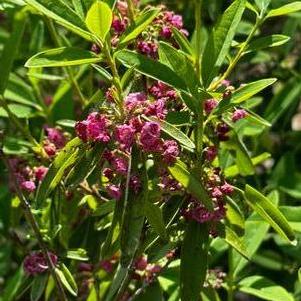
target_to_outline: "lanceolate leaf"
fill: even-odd
[[[83,50],[79,48],[69,47],[60,47],[62,48],[57,48],[49,50],[44,51],[37,54],[32,57],[26,62],[25,66],[29,68],[54,67],[60,67],[76,65],[89,64],[96,63],[102,60],[100,57],[89,51]]]
[[[293,301],[295,300],[292,295],[287,292],[284,288],[261,276],[249,276],[251,277],[244,278],[239,284],[239,290],[244,293],[252,295],[264,300],[274,301],[277,300]]]
[[[161,209],[159,206],[148,201],[146,202],[145,203],[145,213],[148,221],[154,230],[163,240],[167,240],[169,238],[168,237],[163,219],[163,217]]]
[[[97,1],[93,3],[93,4],[89,10],[86,17],[86,23],[87,27],[90,31],[92,33],[97,37],[103,42],[105,39],[111,27],[112,22],[113,18],[113,14],[111,9],[107,3],[97,0]]]
[[[290,40],[290,37],[288,36],[276,34],[274,35],[272,35],[264,37],[259,38],[253,41],[248,45],[247,50],[248,51],[255,51],[266,48],[279,46],[284,44]]]
[[[174,38],[178,44],[181,50],[185,53],[191,56],[194,56],[194,52],[192,47],[189,41],[184,34],[177,29],[178,28],[173,28],[172,30],[174,37]]]
[[[72,275],[68,269],[64,264],[60,264],[60,269],[58,268],[55,269],[55,271],[60,280],[64,286],[73,296],[77,296],[78,291],[76,283]]]
[[[228,53],[238,25],[240,21],[245,8],[246,0],[235,0],[228,8],[224,13],[219,23],[213,30],[210,37],[204,52],[202,63],[202,76],[205,86],[208,86],[222,65],[226,56]]]
[[[12,66],[14,60],[18,50],[18,48],[22,38],[25,26],[26,16],[24,10],[17,12],[14,18],[14,24],[13,31],[6,43],[2,52],[0,60],[0,70],[1,68],[0,77],[0,95],[3,95],[8,83],[9,76]]]
[[[181,250],[180,280],[181,300],[184,301],[198,301],[202,287],[206,277],[207,268],[208,252],[208,229],[206,224],[200,224],[195,221],[190,221],[187,226],[185,233],[184,239]]]
[[[76,13],[62,0],[25,0],[25,2],[36,9],[41,13],[46,15],[48,17],[53,19],[59,23],[75,33],[80,35],[86,39],[91,41],[91,34],[87,30],[86,26],[84,22],[77,13]]]
[[[190,150],[195,149],[195,145],[192,140],[180,130],[171,124],[165,121],[156,119],[157,118],[151,117],[144,117],[147,119],[159,123],[162,130],[171,137],[178,141],[180,144]]]
[[[269,78],[271,79],[264,79],[253,82],[245,85],[235,91],[230,99],[225,99],[220,102],[215,112],[219,114],[230,108],[236,105],[238,105],[249,99],[267,87],[271,85],[276,82],[277,79],[273,78]]]
[[[60,152],[56,157],[54,161],[50,167],[38,190],[36,198],[36,204],[37,206],[41,205],[51,191],[60,181],[64,173],[64,170],[68,167],[70,167],[69,163],[70,157],[72,158],[73,164],[76,162],[76,158],[70,156],[78,153],[77,148],[83,143],[79,138],[75,138],[69,142]]]
[[[178,160],[173,166],[168,167],[168,169],[171,175],[180,183],[195,197],[201,202],[209,209],[211,210],[212,208],[212,202],[207,192],[200,181],[191,173],[188,170],[184,163]]]
[[[270,202],[268,198],[263,195],[258,191],[252,187],[246,184],[245,194],[245,198],[248,203],[253,209],[255,211],[266,221],[284,238],[291,242],[292,244],[296,244],[295,235],[288,222],[282,213]]]
[[[269,13],[268,12],[267,18],[280,16],[282,15],[286,15],[301,10],[301,1],[296,1],[282,6],[276,9],[271,10]]]
[[[31,289],[31,291],[30,295],[31,301],[39,301],[42,296],[46,286],[48,279],[49,275],[47,273],[43,273],[43,274],[35,276]]]
[[[122,50],[116,54],[117,59],[124,65],[129,68],[133,67],[141,73],[153,78],[161,81],[177,89],[182,90],[186,90],[186,85],[184,81],[173,71],[167,66],[159,62],[142,55],[129,50]]]
[[[149,9],[136,19],[134,24],[131,25],[122,36],[121,35],[120,42],[121,46],[136,38],[143,31],[144,31],[147,26],[155,19],[159,12],[159,10],[157,9]]]

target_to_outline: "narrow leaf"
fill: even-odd
[[[190,173],[184,163],[178,160],[173,166],[168,167],[168,169],[171,175],[180,183],[195,197],[201,202],[209,209],[212,210],[212,201],[209,196],[206,190],[202,184],[194,175]]]
[[[276,17],[278,16],[285,15],[296,12],[300,10],[301,10],[301,1],[296,1],[282,6],[276,9],[271,10],[268,14],[266,18]]]
[[[48,274],[46,273],[43,274],[35,276],[31,289],[30,295],[31,301],[39,301],[42,296],[46,286],[48,279]]]
[[[89,51],[83,50],[79,48],[69,47],[62,47],[60,48],[52,49],[41,52],[37,54],[32,57],[26,62],[25,66],[29,68],[54,67],[58,67],[78,65],[96,63],[102,60],[100,57]]]
[[[248,203],[253,209],[255,211],[266,221],[284,238],[291,242],[294,246],[296,244],[295,235],[288,222],[282,213],[270,202],[268,198],[261,194],[260,192],[248,185],[246,185],[245,194],[245,198]]]
[[[72,295],[76,297],[78,292],[77,286],[75,281],[72,275],[65,265],[63,264],[60,265],[61,269],[57,268],[56,267],[55,272],[64,286]]]
[[[264,37],[259,38],[253,41],[248,45],[247,50],[248,51],[256,51],[262,49],[279,46],[284,44],[290,40],[290,37],[288,36],[276,34],[274,35],[272,35]]]

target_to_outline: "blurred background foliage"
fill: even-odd
[[[247,137],[248,147],[256,153],[270,152],[271,157],[258,167],[256,175],[249,178],[247,182],[259,184],[263,191],[277,189],[280,193],[280,204],[283,209],[288,205],[295,207],[287,212],[291,217],[290,221],[298,235],[301,242],[301,94],[301,13],[295,13],[288,16],[270,19],[262,26],[258,35],[281,34],[292,37],[287,44],[278,47],[270,48],[251,53],[245,56],[229,79],[236,88],[247,80],[251,82],[262,78],[275,77],[279,80],[270,88],[248,102],[248,106],[253,108],[273,125],[270,129],[240,124]],[[11,101],[13,111],[21,118],[32,118],[31,127],[32,132],[38,134],[43,123],[39,110],[40,104],[35,95],[35,81],[39,75],[34,73],[28,76],[27,71],[23,66],[27,58],[44,49],[50,48],[53,43],[45,25],[38,16],[32,14],[30,20],[26,26],[25,32],[5,97]],[[25,243],[27,230],[19,226],[19,212],[17,201],[10,197],[4,166],[0,162],[0,292],[8,285],[18,288],[18,270],[24,255],[30,247]],[[285,243],[275,234],[268,234],[252,262],[246,270],[246,274],[256,273],[266,276],[295,293],[295,300],[301,300],[301,285],[295,272],[301,265],[301,243],[295,248]],[[52,123],[63,119],[76,119],[76,105],[72,100],[72,92],[55,69],[51,69],[49,75],[50,81],[42,81],[45,97],[52,94],[53,88],[60,83],[54,98]],[[216,23],[224,10],[232,1],[226,0],[203,0],[203,25],[202,40],[205,45],[210,27]],[[12,28],[19,1],[11,1],[0,0],[0,54]],[[190,33],[190,38],[194,39],[193,31],[194,23],[193,1],[187,0],[152,1],[144,0],[144,4],[163,4],[183,15],[186,27]],[[254,14],[246,9],[235,39],[238,42],[242,41],[252,29],[254,22]],[[26,155],[27,145],[25,141],[17,141],[12,134],[4,143],[8,153]],[[80,45],[88,49],[92,46],[61,28],[60,32],[66,44]],[[293,1],[281,0],[272,0],[270,6],[275,8]],[[5,114],[0,108],[0,130],[7,127]],[[214,266],[223,266],[223,255],[219,258],[213,258]],[[89,73],[84,66],[78,72],[79,78]],[[260,137],[252,138],[260,132]],[[89,96],[89,86],[86,92]]]

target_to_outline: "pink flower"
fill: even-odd
[[[221,189],[222,193],[226,195],[231,195],[234,191],[233,186],[227,183],[226,183],[222,185],[220,189]]]
[[[40,274],[48,270],[48,265],[43,253],[40,251],[36,252],[33,252],[25,258],[23,265],[24,271],[29,275],[34,276],[38,274]],[[52,262],[55,266],[57,263],[57,256],[49,251],[49,255]]]
[[[120,187],[116,185],[110,184],[106,186],[106,190],[109,196],[114,199],[119,200],[120,200],[120,199],[122,195],[122,193]]]
[[[148,56],[152,58],[157,58],[158,54],[158,47],[157,43],[156,43],[152,41],[147,42],[145,41],[139,41],[137,45],[137,48],[139,52]]]
[[[113,271],[113,267],[112,263],[108,260],[102,260],[100,263],[100,267],[108,273],[111,273]]]
[[[161,133],[161,129],[159,124],[155,122],[146,122],[142,128],[141,132],[140,141],[141,144],[144,151],[149,152],[157,152],[162,150],[162,142],[160,138]]]
[[[112,28],[114,29],[115,33],[119,35],[123,33],[125,31],[127,24],[126,20],[125,19],[121,20],[117,18],[115,18],[112,23]]]
[[[161,98],[167,98],[172,100],[176,99],[177,95],[175,90],[171,89],[170,87],[163,83],[159,81],[156,81],[149,89],[149,93],[151,94],[158,99]]]
[[[128,111],[131,111],[138,108],[144,103],[146,102],[147,98],[145,94],[141,92],[135,92],[137,93],[132,93],[128,94],[128,95],[125,99],[125,106]]]
[[[92,44],[91,49],[91,51],[95,53],[95,54],[99,54],[101,50],[97,44]]]
[[[167,110],[165,107],[165,99],[163,98],[161,98],[159,99],[153,103],[149,104],[149,105],[145,110],[144,112],[146,116],[155,116],[159,118],[159,119],[163,119],[165,118],[167,114]]]
[[[170,27],[167,26],[163,26],[160,32],[160,35],[165,38],[168,39],[170,39],[172,35],[172,31],[171,31]]]
[[[117,126],[115,132],[115,137],[116,139],[124,149],[128,149],[133,145],[136,131],[131,125],[127,125],[125,124],[123,125]]]
[[[237,122],[237,121],[246,117],[247,116],[247,112],[243,109],[239,109],[235,111],[232,115],[232,120],[233,122]]]
[[[59,149],[64,147],[66,143],[66,139],[62,132],[59,129],[55,128],[47,127],[45,128],[48,140],[52,143]]]
[[[34,192],[36,188],[36,186],[34,182],[32,181],[25,181],[21,183],[21,189],[30,193]]]
[[[211,196],[214,198],[219,199],[223,198],[223,194],[221,190],[217,187],[214,187],[212,191],[211,192]]]
[[[44,166],[38,166],[40,167],[35,167],[34,170],[35,177],[39,182],[43,180],[48,171],[48,168]]]
[[[56,147],[54,144],[47,140],[44,143],[44,147],[43,147],[45,152],[46,152],[49,157],[51,157],[55,155],[56,153],[57,148]]]
[[[75,130],[77,134],[77,136],[85,142],[89,141],[98,142],[105,142],[103,143],[109,142],[110,138],[108,130],[108,121],[105,116],[102,115],[96,112],[94,112],[89,115],[87,119],[83,121],[77,122],[75,126]]]
[[[205,149],[205,157],[207,161],[212,162],[216,157],[218,153],[218,151],[216,147],[214,146],[210,146]]]
[[[113,178],[114,174],[113,170],[109,168],[104,168],[103,173],[104,176],[110,180]]]
[[[179,150],[177,142],[173,140],[168,140],[163,143],[163,154],[162,154],[164,162],[165,162],[169,165],[171,165],[175,163],[176,159],[179,155]]]
[[[171,24],[177,28],[178,29],[182,29],[183,27],[183,19],[181,15],[174,15],[171,20]]]
[[[205,100],[204,105],[204,109],[207,115],[208,115],[217,107],[218,103],[218,101],[214,99],[207,99],[209,100]]]
[[[148,264],[147,259],[145,256],[140,256],[142,257],[137,258],[134,263],[134,266],[136,270],[143,271],[145,270]]]
[[[113,157],[110,163],[111,163],[114,169],[118,174],[123,175],[127,175],[128,166],[128,162],[124,157],[114,156]]]

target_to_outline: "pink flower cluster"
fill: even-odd
[[[65,136],[61,131],[61,130],[57,128],[53,128],[46,126],[45,127],[45,131],[46,135],[45,139],[43,143],[45,152],[47,153],[47,155],[51,157],[55,155],[58,151],[64,147],[67,141],[66,137]]]
[[[221,180],[219,168],[207,171],[206,187],[208,192],[211,197],[214,207],[213,211],[209,211],[201,202],[193,198],[187,208],[183,210],[183,214],[187,219],[191,219],[196,221],[200,223],[209,222],[217,222],[221,220],[225,217],[226,211],[224,199],[226,195],[227,196],[232,195],[233,191],[233,187],[222,179]]]
[[[37,186],[44,178],[48,170],[48,168],[44,166],[37,166],[32,168],[24,161],[17,158],[13,158],[9,160],[10,167],[12,174],[10,174],[10,187],[14,192],[14,184],[12,183],[16,183],[22,190],[26,192],[31,193],[35,191]]]
[[[75,130],[78,137],[85,142],[101,142],[106,143],[110,141],[109,128],[109,122],[107,118],[103,115],[100,114],[96,112],[92,112],[94,113],[89,114],[88,118],[85,120],[77,122],[75,126]]]
[[[46,259],[44,255],[41,251],[36,251],[38,252],[33,252],[27,256],[26,257],[24,261],[23,266],[25,273],[30,276],[34,276],[43,273],[49,269],[49,267]],[[56,265],[58,260],[57,256],[53,253],[49,252],[50,259],[53,264]]]

